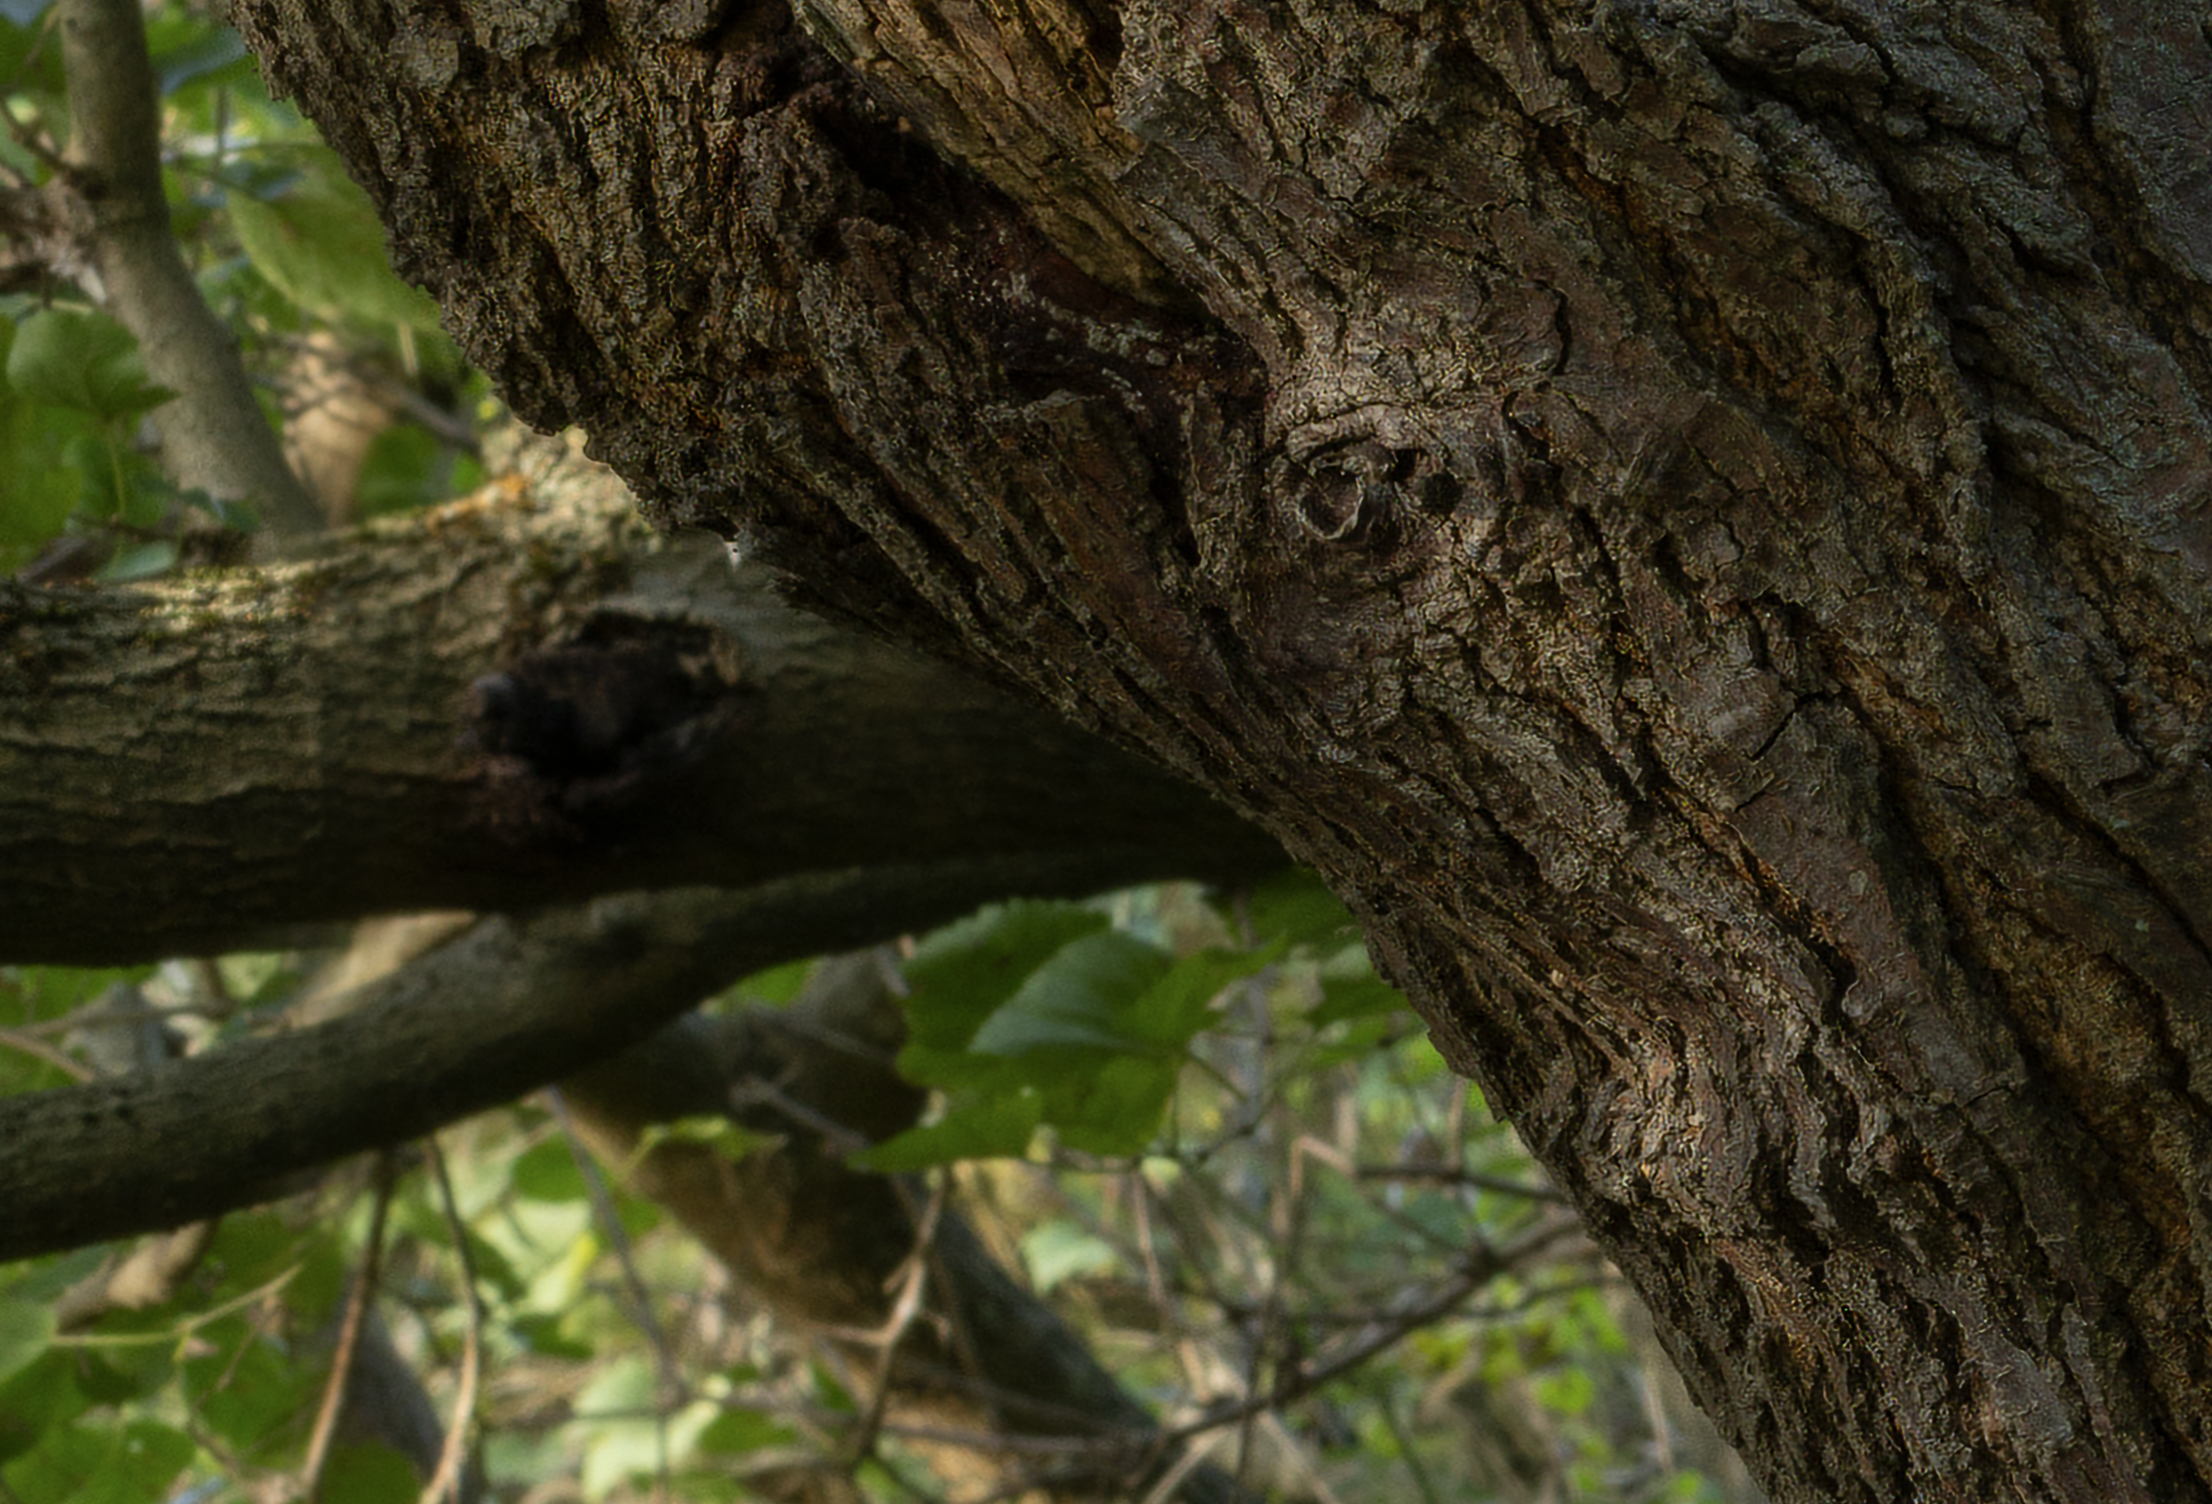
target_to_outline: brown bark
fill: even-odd
[[[102,964],[242,948],[284,926],[430,908],[513,910],[647,887],[750,884],[880,862],[1038,862],[1084,893],[1157,876],[1247,873],[1276,865],[1273,844],[1200,794],[949,669],[827,627],[776,602],[758,568],[733,576],[719,549],[651,539],[612,480],[555,464],[437,514],[366,529],[300,564],[104,591],[0,588],[0,958]]]
[[[2212,487],[2212,39],[2193,7],[2166,3],[1415,5],[828,1],[709,8],[243,0],[241,24],[351,162],[466,345],[535,422],[579,422],[663,517],[707,523],[795,573],[812,599],[962,657],[1199,778],[1333,877],[1456,1064],[1480,1077],[1645,1293],[1690,1383],[1781,1499],[2212,1499],[2212,1118],[2207,1109],[2212,871],[2207,500]]]

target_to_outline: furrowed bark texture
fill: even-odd
[[[796,25],[771,6],[244,0],[240,21],[381,203],[401,258],[527,417],[582,425],[662,517],[706,523],[794,573],[810,599],[981,665],[1229,797],[1334,878],[1455,1063],[1481,1078],[1648,1297],[1692,1386],[1781,1499],[2212,1500],[2212,1209],[2205,1000],[2212,995],[2212,777],[2205,766],[2212,209],[2212,39],[2190,4],[1406,3],[802,0]]]
[[[111,591],[0,586],[0,959],[107,964],[241,948],[286,926],[429,908],[517,910],[647,887],[738,886],[874,863],[969,863],[1089,892],[1171,874],[1224,877],[1270,870],[1282,860],[1267,838],[1187,786],[950,668],[825,625],[775,600],[759,568],[732,573],[717,546],[651,538],[621,487],[597,467],[553,464],[426,517],[369,528],[316,561]]]

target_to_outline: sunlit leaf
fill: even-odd
[[[1120,931],[1107,931],[1083,936],[1063,946],[1028,976],[1014,994],[978,1028],[968,1048],[981,1054],[1019,1055],[1050,1045],[1092,1045],[1115,1050],[1144,1048],[1149,1042],[1128,1029],[1126,1019],[1136,1002],[1168,972],[1171,962],[1163,952]]]
[[[112,318],[95,311],[48,308],[31,313],[17,328],[5,362],[10,388],[24,397],[113,419],[153,408],[175,395],[153,385],[147,376],[134,337]]]
[[[979,1027],[1051,957],[1076,939],[1106,929],[1107,915],[1073,905],[1032,902],[1017,902],[989,907],[972,918],[933,933],[920,944],[903,969],[910,992],[907,1007],[910,1040],[918,1045],[965,1049]]]
[[[47,1349],[55,1330],[53,1311],[47,1303],[0,1299],[0,1379],[4,1379],[28,1365]]]
[[[853,1156],[854,1164],[883,1172],[909,1171],[962,1160],[1017,1157],[1025,1154],[1038,1126],[1042,1111],[1042,1099],[1033,1092],[1015,1092],[1001,1097],[979,1099],[956,1105],[937,1123],[907,1131]]]
[[[436,328],[438,313],[430,297],[398,279],[387,262],[383,229],[370,202],[326,147],[302,148],[295,160],[300,173],[287,190],[264,199],[237,192],[230,197],[230,214],[242,248],[265,278],[304,310],[319,317]]]
[[[1070,1221],[1062,1219],[1040,1224],[1021,1236],[1020,1246],[1025,1266],[1038,1293],[1045,1295],[1067,1278],[1113,1272],[1120,1266],[1119,1255],[1111,1244]]]

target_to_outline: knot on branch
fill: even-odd
[[[1396,537],[1403,524],[1415,517],[1435,518],[1449,514],[1459,501],[1460,487],[1440,458],[1424,449],[1393,447],[1373,437],[1360,437],[1333,444],[1298,458],[1287,458],[1279,465],[1275,489],[1300,527],[1317,541],[1387,544]]]

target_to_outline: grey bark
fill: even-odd
[[[948,861],[807,874],[740,892],[697,890],[615,897],[524,919],[497,918],[362,991],[346,1014],[311,1026],[244,1039],[148,1070],[59,1089],[0,1098],[0,1261],[169,1228],[285,1194],[291,1176],[353,1153],[403,1142],[519,1096],[630,1047],[732,981],[773,964],[941,923],[1027,883],[1063,884],[1074,861]]]
[[[334,539],[318,559],[102,592],[0,585],[0,958],[99,965],[244,948],[287,926],[425,909],[519,910],[645,887],[752,884],[870,863],[1037,862],[1087,892],[1161,876],[1246,874],[1280,861],[1271,842],[1198,792],[951,669],[826,626],[777,602],[758,568],[732,575],[720,548],[652,539],[612,479],[554,463],[443,512]]]
[[[967,660],[1198,778],[1333,877],[1454,1063],[1480,1078],[1647,1297],[1688,1381],[1779,1499],[2212,1500],[2212,1049],[2202,1004],[2212,993],[2212,517],[2212,35],[2180,0],[1806,5],[1728,0],[1362,5],[817,3],[704,8],[243,0],[241,25],[351,163],[468,349],[538,423],[578,422],[659,513],[745,540],[827,606]]]
[[[206,305],[174,239],[161,177],[160,104],[146,46],[143,8],[129,0],[61,0],[55,11],[70,96],[70,133],[63,174],[48,192],[55,225],[99,269],[99,293],[136,340],[150,380],[174,394],[153,412],[169,472],[177,482],[223,500],[252,502],[271,533],[295,539],[321,530],[323,515],[285,461],[274,431],[264,419],[231,333]]]

